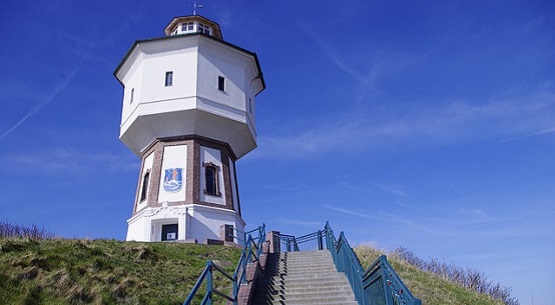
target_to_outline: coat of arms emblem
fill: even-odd
[[[182,168],[171,168],[169,169],[165,169],[165,173],[163,187],[166,192],[168,192],[172,193],[180,191],[182,187],[183,182],[182,175]]]

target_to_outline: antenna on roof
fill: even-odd
[[[193,15],[197,15],[196,12],[197,9],[199,9],[203,8],[203,5],[201,4],[197,4],[196,0],[193,5]]]

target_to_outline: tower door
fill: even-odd
[[[164,241],[177,240],[178,238],[178,224],[170,224],[166,225],[162,225],[162,233],[161,240]]]

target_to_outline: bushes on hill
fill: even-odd
[[[15,224],[10,223],[6,221],[2,221],[4,222],[0,222],[0,238],[27,238],[35,240],[44,240],[53,239],[54,235],[50,232],[46,230],[42,227],[38,227],[38,226],[34,224],[30,226],[26,226]]]

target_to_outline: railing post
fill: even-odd
[[[207,261],[207,267],[209,271],[207,278],[206,287],[206,292],[208,295],[207,305],[212,305],[212,272],[213,270],[212,265],[212,261]]]
[[[234,274],[233,279],[233,304],[236,305],[237,305],[238,301],[238,297],[239,289],[237,281],[237,276],[238,275]]]
[[[321,230],[318,230],[318,238],[317,236],[318,244],[318,250],[323,250],[322,232]]]

